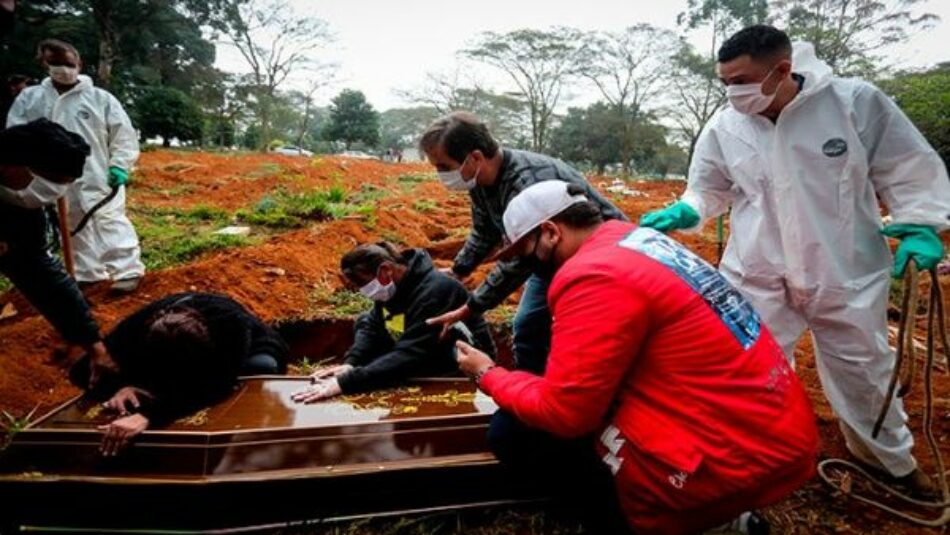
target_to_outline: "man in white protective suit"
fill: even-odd
[[[895,358],[889,346],[886,314],[890,275],[900,276],[911,258],[923,269],[935,266],[943,258],[943,246],[937,234],[950,224],[950,182],[942,160],[890,98],[864,80],[835,78],[827,65],[816,58],[811,44],[797,43],[793,48],[786,33],[768,26],[752,26],[732,35],[718,52],[717,72],[726,86],[729,103],[710,120],[697,142],[685,194],[672,206],[644,215],[639,224],[664,231],[697,228],[703,220],[721,215],[731,207],[731,235],[719,270],[752,301],[790,360],[803,330],[810,328],[816,348],[816,366],[827,399],[837,415],[849,449],[862,463],[887,473],[919,497],[933,494],[933,484],[911,454],[913,440],[900,399],[893,402],[877,440],[870,433],[882,406]],[[894,223],[883,228],[878,198],[887,206]],[[900,239],[894,266],[885,236]]]
[[[79,74],[82,64],[78,51],[70,44],[55,40],[45,40],[38,46],[38,58],[50,74],[39,85],[25,89],[16,99],[7,118],[7,127],[29,122],[39,118],[47,118],[80,135],[91,146],[91,154],[86,161],[83,176],[72,185],[67,194],[70,228],[75,231],[85,218],[86,222],[73,238],[75,277],[81,283],[90,283],[112,279],[112,290],[120,292],[134,292],[145,273],[145,267],[141,260],[139,241],[134,228],[125,213],[125,187],[129,173],[139,154],[137,134],[120,102],[105,90],[95,87],[89,77]]]

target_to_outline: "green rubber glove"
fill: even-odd
[[[113,166],[109,168],[109,175],[108,182],[111,187],[116,187],[126,185],[128,182],[128,172],[120,167]]]
[[[920,270],[929,270],[935,268],[944,256],[944,247],[939,237],[932,227],[924,225],[906,224],[892,224],[882,229],[881,233],[888,237],[901,239],[896,251],[892,276],[896,278],[902,277],[910,259],[914,260]]]
[[[688,204],[682,201],[679,201],[666,208],[650,212],[641,217],[639,223],[640,226],[648,227],[663,232],[693,227],[700,222],[700,215]]]

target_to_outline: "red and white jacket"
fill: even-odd
[[[815,416],[803,388],[754,308],[714,268],[674,240],[653,230],[618,221],[603,223],[556,273],[547,296],[553,320],[551,349],[544,377],[494,368],[482,378],[481,386],[502,407],[529,425],[566,438],[597,433],[596,449],[614,473],[620,501],[631,527],[639,533],[692,533],[730,520],[742,512],[780,500],[813,476],[818,444]]]

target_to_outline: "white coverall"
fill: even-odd
[[[745,115],[728,106],[713,116],[697,143],[683,200],[695,209],[703,220],[723,214],[731,206],[731,232],[720,268],[724,276],[750,299],[791,361],[796,344],[806,327],[811,330],[816,349],[816,366],[826,397],[840,419],[849,447],[858,457],[886,468],[893,476],[905,476],[917,467],[911,453],[913,441],[900,400],[894,400],[877,441],[870,438],[872,427],[883,403],[895,358],[888,344],[886,314],[892,259],[886,240],[879,232],[882,226],[878,197],[887,205],[894,222],[928,225],[941,232],[950,224],[950,184],[945,166],[930,145],[888,96],[867,82],[833,77],[828,66],[816,58],[812,46],[801,42],[794,47],[792,71],[805,77],[802,90],[781,112],[775,123],[764,117]]]
[[[91,148],[91,155],[87,158],[82,177],[71,185],[67,194],[70,228],[74,229],[89,210],[112,191],[108,183],[109,167],[114,166],[130,171],[140,154],[136,131],[118,100],[105,90],[95,87],[88,76],[80,75],[78,85],[60,96],[48,77],[39,85],[22,90],[8,113],[7,128],[40,118],[47,118],[82,136]],[[73,237],[73,248],[77,281],[92,282],[111,279],[118,280],[143,276],[145,268],[141,260],[139,242],[134,228],[125,214],[125,188],[122,187],[115,198],[96,212],[83,230]]]

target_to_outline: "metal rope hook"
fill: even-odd
[[[950,362],[950,346],[947,339],[943,296],[935,268],[930,270],[931,288],[927,322],[927,341],[926,362],[924,370],[924,390],[925,399],[923,419],[923,429],[933,457],[942,498],[939,503],[914,499],[879,481],[858,465],[841,459],[827,459],[818,464],[818,474],[828,485],[840,490],[828,473],[828,467],[835,465],[857,472],[874,486],[892,495],[903,502],[927,509],[943,509],[938,518],[927,518],[902,511],[855,493],[847,492],[850,496],[857,500],[916,524],[931,527],[939,527],[950,523],[950,493],[944,463],[932,430],[933,402],[932,377],[934,360],[935,332],[939,332],[941,344],[945,355]],[[912,335],[917,306],[918,275],[916,264],[911,259],[904,277],[905,286],[902,301],[902,314],[898,337],[897,358],[885,401],[873,430],[872,437],[876,438],[880,432],[889,407],[894,398],[897,382],[901,379],[901,390],[896,394],[902,397],[911,389],[916,370],[913,339]],[[901,372],[905,349],[910,353],[910,360],[905,373]]]

